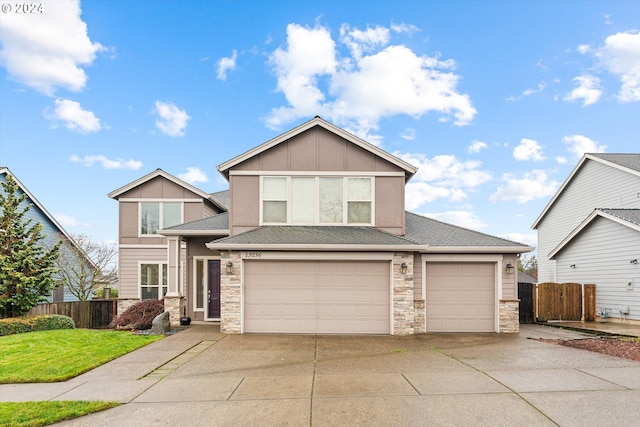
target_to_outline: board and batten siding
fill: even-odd
[[[559,277],[565,282],[572,282],[596,285],[596,305],[598,309],[605,308],[611,309],[610,316],[619,317],[619,307],[624,306],[630,306],[630,313],[628,319],[640,320],[640,264],[630,264],[630,253],[636,259],[640,258],[640,232],[605,218],[597,217],[556,256]],[[627,280],[632,280],[632,289],[627,286]]]
[[[586,160],[570,182],[556,200],[538,226],[538,282],[557,282],[566,280],[556,273],[556,261],[548,259],[548,254],[596,208],[640,208],[640,198],[637,193],[640,186],[640,177],[593,160]]]

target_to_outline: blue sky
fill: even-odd
[[[101,241],[117,240],[117,203],[106,194],[160,167],[208,192],[227,188],[215,166],[317,115],[418,166],[420,170],[407,187],[407,210],[536,246],[536,234],[530,226],[584,152],[638,152],[640,140],[640,2],[632,1],[229,1],[54,1],[37,2],[33,13],[17,13],[18,2],[5,2],[0,14],[0,165],[7,166],[70,233],[83,233]]]

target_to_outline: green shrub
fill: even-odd
[[[73,320],[70,317],[62,315],[40,315],[42,316],[20,317],[16,318],[0,319],[0,336],[37,331],[64,329],[74,329],[75,325]]]
[[[104,286],[93,291],[93,298],[96,299],[103,299],[104,297],[104,292],[105,294]],[[118,296],[118,289],[116,288],[110,288],[110,298],[117,298]]]

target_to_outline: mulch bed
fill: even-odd
[[[636,339],[612,337],[601,337],[597,338],[589,338],[568,340],[556,339],[540,339],[540,341],[596,352],[632,360],[640,361],[640,339]]]

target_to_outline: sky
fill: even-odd
[[[640,142],[640,2],[636,1],[211,1],[80,1],[55,0],[30,3],[6,1],[0,7],[0,166],[7,166],[70,234],[85,234],[102,243],[117,241],[118,204],[106,194],[160,168],[209,193],[229,188],[216,166],[318,115],[420,168],[406,188],[406,209],[439,220],[535,246],[538,236],[530,227],[585,152],[639,152]]]

